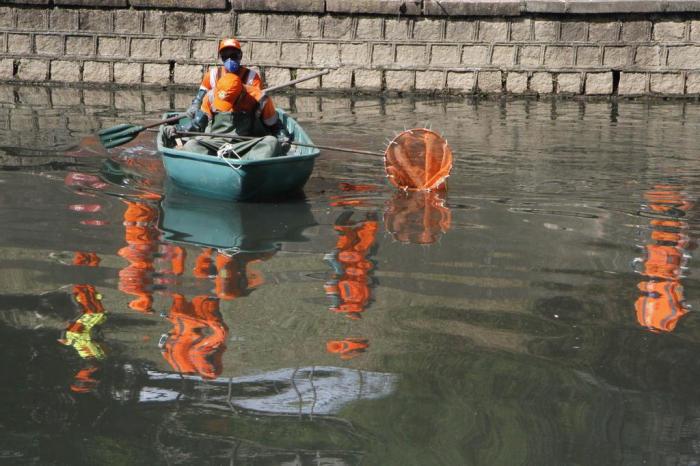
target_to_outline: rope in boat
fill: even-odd
[[[223,144],[217,151],[217,158],[221,159],[235,171],[240,169],[242,166],[236,166],[231,163],[226,156],[232,153],[240,160],[241,156],[234,150],[234,145],[230,143]]]

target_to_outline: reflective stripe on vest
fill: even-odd
[[[215,90],[216,84],[221,74],[221,67],[216,66],[218,67],[212,68],[210,70],[210,76],[209,80],[210,82],[211,90]]]
[[[247,69],[242,67],[238,74],[244,84],[248,85],[252,85],[255,79],[259,75],[256,71],[251,69]],[[209,81],[212,90],[216,87],[216,83],[222,74],[222,67],[218,66],[215,68],[211,68],[210,70]],[[241,75],[241,71],[245,71],[242,77]]]

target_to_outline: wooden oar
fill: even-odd
[[[385,154],[381,152],[375,152],[341,147],[318,145],[314,145],[300,142],[290,141],[290,144],[296,146],[343,152],[356,153],[365,155],[380,156]],[[259,139],[259,137],[249,136],[228,135],[219,133],[202,132],[179,131],[175,134],[182,136],[196,136],[215,137],[219,138],[244,141],[249,140]]]
[[[175,123],[186,116],[186,114],[180,114],[152,124],[144,125],[123,124],[102,130],[98,134],[101,144],[108,149],[122,145],[131,141],[139,134],[145,130],[162,125],[171,123]],[[305,76],[304,76],[288,82],[267,88],[263,90],[263,94],[265,94],[297,84],[329,73],[331,70],[325,70]]]

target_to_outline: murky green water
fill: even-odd
[[[184,108],[190,95],[0,87],[0,265],[0,462],[11,464],[186,464],[467,465],[697,464],[700,459],[700,327],[693,311],[700,289],[694,274],[700,165],[698,154],[700,106],[693,102],[421,101],[278,96],[316,142],[378,151],[401,129],[427,124],[447,136],[457,158],[446,196],[403,195],[386,184],[381,158],[328,152],[320,157],[303,199],[281,204],[234,205],[184,197],[169,190],[150,133],[105,158],[92,139],[78,149],[69,146],[104,126],[156,117],[169,108]]]

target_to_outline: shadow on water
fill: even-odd
[[[695,123],[700,111],[690,103],[385,99],[275,95],[277,105],[290,110],[317,143],[376,151],[405,126],[431,125],[449,139],[457,160],[446,193],[398,193],[387,185],[380,159],[330,152],[321,155],[302,198],[261,204],[230,204],[193,198],[171,189],[150,133],[106,154],[94,138],[94,131],[126,121],[145,121],[190,103],[189,93],[0,87],[0,218],[4,227],[0,239],[0,337],[3,344],[0,419],[0,461],[48,464],[490,464],[693,464],[700,458],[700,414],[697,357],[700,328],[692,311],[699,284],[693,275],[698,177]]]

